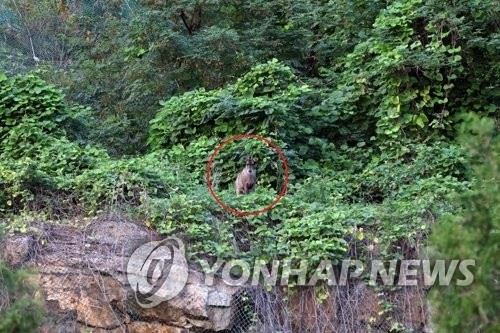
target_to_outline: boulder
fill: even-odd
[[[34,251],[35,247],[35,240],[33,236],[29,235],[15,235],[8,238],[4,241],[0,247],[0,255],[1,259],[5,261],[10,265],[14,267],[18,267],[24,263],[29,260]]]

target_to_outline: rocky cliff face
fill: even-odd
[[[31,267],[35,269],[37,281],[44,299],[51,319],[41,330],[47,332],[64,332],[87,331],[88,327],[94,332],[162,332],[175,333],[197,331],[222,331],[230,327],[234,310],[233,306],[238,290],[218,281],[212,286],[206,286],[200,273],[190,270],[187,284],[178,296],[155,307],[146,309],[137,305],[134,293],[130,287],[126,275],[126,265],[131,253],[139,246],[147,242],[160,239],[159,235],[144,227],[128,221],[120,222],[105,219],[96,221],[85,228],[80,228],[41,223],[32,228],[29,233],[21,235],[13,235],[6,238],[0,247],[0,254],[10,265]]]

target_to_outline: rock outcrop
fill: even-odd
[[[114,219],[100,219],[83,228],[52,224],[36,224],[26,235],[11,235],[4,240],[0,247],[0,253],[3,259],[13,266],[25,266],[34,268],[40,288],[52,321],[44,327],[43,332],[76,332],[91,328],[93,332],[155,332],[176,333],[196,331],[221,331],[229,328],[234,311],[233,306],[238,290],[217,280],[212,287],[205,285],[202,274],[190,269],[187,284],[179,295],[152,308],[143,308],[137,304],[134,292],[128,282],[126,274],[127,262],[132,252],[143,243],[162,239],[159,235],[143,226],[127,221],[118,222]]]

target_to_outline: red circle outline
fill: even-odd
[[[228,212],[238,217],[255,216],[262,214],[274,208],[285,195],[288,187],[289,175],[288,163],[285,155],[281,148],[270,139],[260,135],[254,134],[241,134],[228,137],[220,142],[210,156],[207,163],[205,175],[208,189],[211,195],[222,208]],[[218,197],[213,188],[212,181],[212,169],[214,160],[223,147],[235,141],[243,140],[241,139],[256,139],[264,143],[277,153],[282,164],[285,173],[284,182],[279,193],[269,205],[259,210],[251,211],[241,211],[226,204]]]

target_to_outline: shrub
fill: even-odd
[[[13,269],[7,266],[4,262],[0,260],[0,332],[36,332],[43,320],[44,311],[40,301],[34,296],[36,291],[34,285],[29,282],[30,272],[22,269]],[[0,224],[0,239],[3,235],[2,224]]]
[[[233,85],[229,85],[224,89],[208,91],[198,90],[174,97],[162,103],[163,107],[151,122],[149,143],[153,149],[168,148],[177,143],[185,143],[202,136],[221,138],[231,135],[251,132],[256,133],[265,133],[274,137],[297,137],[307,131],[311,132],[304,123],[299,120],[301,111],[299,106],[293,107],[308,90],[307,86],[301,85],[290,69],[275,59],[264,64],[256,66]]]
[[[11,129],[23,122],[29,122],[36,123],[38,127],[46,132],[57,131],[59,123],[63,122],[66,116],[65,111],[65,106],[62,93],[46,83],[35,75],[18,76],[8,79],[4,74],[0,74],[0,139],[4,139]]]
[[[85,113],[86,109],[78,106],[68,107],[64,102],[63,94],[34,75],[28,75],[24,77],[19,76],[9,79],[4,76],[0,77],[0,125],[0,135],[2,142],[0,149],[0,211],[6,213],[29,209],[53,210],[55,206],[62,204],[69,210],[73,207],[83,206],[83,210],[89,213],[110,204],[126,203],[138,205],[142,196],[150,196],[165,195],[169,190],[169,186],[176,183],[176,176],[182,173],[158,154],[136,158],[117,160],[111,159],[105,151],[95,146],[85,145],[69,139],[66,130],[61,127],[65,121],[69,128],[79,125],[72,121],[79,112]]]
[[[228,136],[246,133],[262,134],[275,140],[285,151],[292,165],[298,166],[295,170],[300,173],[300,158],[310,158],[315,149],[307,149],[313,142],[309,138],[314,131],[314,115],[306,112],[302,105],[302,99],[306,98],[309,88],[305,85],[301,84],[290,68],[274,60],[254,67],[234,84],[221,89],[209,91],[198,90],[174,97],[162,103],[163,106],[151,123],[149,143],[153,150],[163,149],[170,150],[175,156],[179,150],[186,150],[191,158],[187,166],[199,166],[205,163],[207,155],[201,153],[215,148],[215,143]],[[263,169],[271,170],[271,161],[265,158],[267,154],[262,153],[261,164]],[[225,180],[236,168],[232,165],[224,174]]]
[[[500,255],[500,171],[500,140],[493,121],[487,118],[481,118],[473,114],[467,114],[461,131],[461,142],[467,147],[475,181],[471,191],[461,192],[458,201],[463,209],[446,215],[434,226],[430,244],[436,249],[435,259],[475,259],[473,271],[474,280],[470,286],[459,286],[452,282],[449,286],[436,288],[432,293],[433,317],[437,329],[442,332],[463,332],[467,331],[496,332],[500,329],[500,304],[498,300],[498,273],[500,269],[498,262]]]
[[[150,154],[142,157],[113,160],[108,158],[99,160],[95,166],[84,171],[73,179],[72,187],[88,212],[94,212],[98,209],[120,204],[138,205],[144,197],[160,197],[169,195],[183,180],[188,181],[182,170],[174,165],[169,164],[168,160],[157,154]]]

